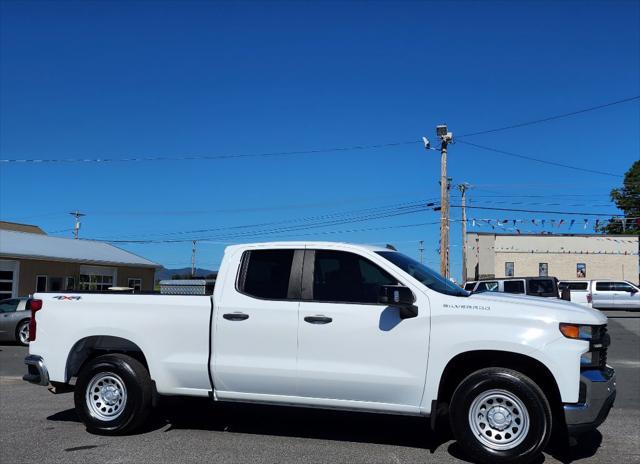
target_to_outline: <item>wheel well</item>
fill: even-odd
[[[77,376],[85,364],[98,356],[106,354],[119,353],[126,354],[136,359],[144,365],[147,370],[149,369],[146,358],[140,347],[129,340],[123,338],[112,336],[91,336],[79,340],[73,347],[70,352],[67,360],[65,378],[67,382],[73,377]]]
[[[562,408],[561,398],[557,384],[553,375],[546,366],[539,361],[531,357],[516,353],[488,350],[461,353],[450,360],[443,372],[438,391],[438,402],[448,405],[455,390],[462,380],[475,371],[490,367],[502,367],[517,371],[531,378],[542,390],[546,395],[554,415]]]

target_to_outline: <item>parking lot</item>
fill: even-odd
[[[123,463],[138,462],[249,462],[253,463],[296,462],[390,462],[464,462],[468,460],[447,435],[430,433],[428,421],[416,418],[259,406],[231,405],[212,405],[206,400],[165,399],[146,429],[134,436],[108,437],[89,435],[74,414],[72,394],[52,395],[43,388],[27,384],[21,380],[25,347],[0,344],[0,462],[74,463],[95,462]],[[618,395],[614,409],[599,430],[581,437],[570,446],[549,450],[540,462],[640,463],[640,313],[608,312],[612,345],[609,352],[609,361],[616,369],[618,377]]]

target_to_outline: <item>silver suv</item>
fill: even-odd
[[[587,296],[587,300],[592,304],[593,308],[600,309],[623,309],[640,310],[640,289],[635,285],[627,281],[601,280],[592,280],[590,287],[591,291]]]

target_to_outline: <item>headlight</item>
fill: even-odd
[[[592,326],[586,325],[571,324],[565,323],[560,323],[559,327],[560,331],[565,337],[573,339],[586,340],[591,340],[593,336]]]

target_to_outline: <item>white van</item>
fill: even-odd
[[[570,291],[570,300],[571,302],[587,306],[591,306],[591,302],[588,297],[591,291],[591,280],[561,280],[558,284],[559,291],[561,292],[567,287]]]

